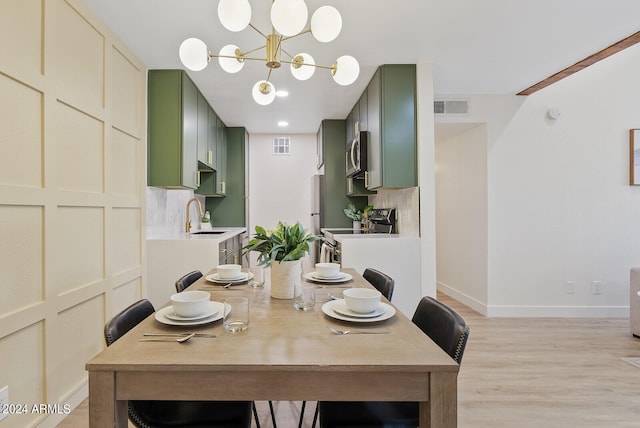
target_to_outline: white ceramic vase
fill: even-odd
[[[357,231],[361,230],[362,226],[362,225],[361,221],[354,220],[353,223],[353,229]]]
[[[296,261],[274,262],[271,264],[270,291],[271,297],[279,299],[293,299],[295,295],[295,290],[300,287],[302,270],[302,260],[294,260]]]

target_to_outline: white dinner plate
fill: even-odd
[[[201,319],[189,321],[180,321],[172,320],[165,315],[169,313],[173,314],[173,308],[171,305],[158,310],[155,314],[156,320],[164,324],[178,326],[192,326],[205,324],[222,319],[224,310],[224,304],[220,302],[212,301],[209,304],[207,311],[213,315]]]
[[[206,276],[206,280],[212,282],[220,284],[226,284],[231,282],[233,284],[239,284],[247,281],[253,278],[254,274],[251,272],[242,272],[240,276],[230,279],[224,278],[220,278],[219,273],[214,273]]]
[[[340,283],[347,282],[353,279],[352,275],[344,272],[340,272],[340,276],[333,278],[324,278],[317,276],[317,272],[310,272],[304,275],[305,279],[313,282],[326,283]]]
[[[338,314],[352,318],[370,318],[377,317],[384,314],[387,310],[380,304],[374,311],[367,313],[361,313],[355,312],[348,308],[348,307],[343,299],[339,299],[333,304],[331,309]]]
[[[364,318],[342,315],[334,310],[335,307],[340,307],[345,304],[343,299],[338,299],[327,302],[322,307],[323,313],[335,319],[352,322],[361,323],[366,323],[382,321],[390,318],[395,315],[395,308],[392,306],[383,302],[380,302],[380,306],[384,311],[383,313],[377,316]]]
[[[201,314],[196,316],[190,317],[184,317],[177,314],[173,311],[167,311],[164,315],[165,317],[174,321],[192,321],[199,320],[210,317],[216,314],[216,310],[214,306],[208,305],[207,309]],[[171,306],[172,310],[174,308]]]

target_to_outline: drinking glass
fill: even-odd
[[[223,325],[226,330],[234,333],[243,331],[247,329],[249,325],[249,299],[245,297],[234,297],[225,299],[224,304]]]
[[[306,311],[314,310],[313,309],[315,305],[315,291],[316,287],[312,285],[307,284],[303,284],[298,288],[296,288],[296,295],[294,298],[294,307],[299,310]]]
[[[254,288],[260,288],[264,286],[265,279],[264,278],[264,268],[260,266],[256,266],[258,267],[253,267],[248,269],[249,272],[253,274],[253,278],[249,281],[249,285]]]

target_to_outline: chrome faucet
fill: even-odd
[[[200,219],[204,216],[202,206],[200,202],[197,198],[194,197],[187,202],[186,209],[186,225],[185,229],[187,233],[190,232],[191,227],[190,220],[190,211],[189,213],[190,204],[195,201],[197,203],[199,211]]]

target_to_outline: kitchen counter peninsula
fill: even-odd
[[[168,301],[171,294],[175,293],[175,281],[185,274],[198,269],[204,274],[214,266],[225,263],[243,263],[240,256],[243,240],[247,231],[246,227],[215,227],[212,232],[224,232],[215,234],[208,233],[194,234],[182,232],[178,233],[159,233],[147,235],[147,296],[155,307],[159,307]]]
[[[341,254],[341,264],[343,268],[353,268],[361,274],[366,268],[373,268],[381,271],[392,277],[395,282],[393,302],[407,317],[411,318],[421,297],[427,293],[422,292],[421,267],[421,252],[420,237],[398,234],[370,233],[356,233],[352,234],[336,234],[332,236],[339,243]]]

